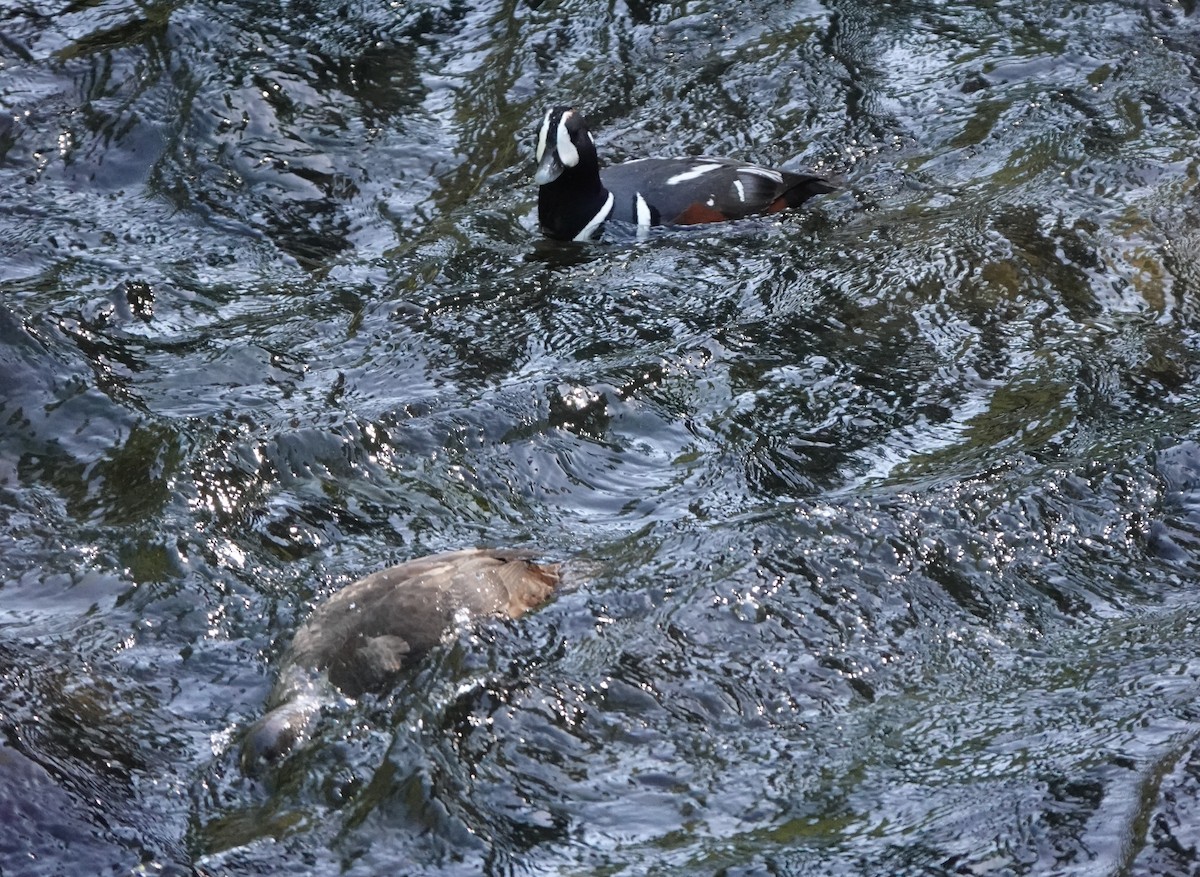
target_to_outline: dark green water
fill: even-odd
[[[584,2],[172,2],[83,0],[67,5],[0,2],[0,860],[3,877],[29,874],[1168,875],[1200,869],[1200,17],[1190,2]],[[329,705],[310,744],[271,776],[246,778],[237,767],[238,732],[260,715],[282,650],[315,601],[365,573],[420,554],[478,544],[531,547],[575,564],[577,588],[524,620],[464,629],[388,695]],[[531,139],[546,106],[569,102],[588,112],[607,159],[704,152],[838,175],[844,189],[784,216],[592,246],[548,246],[535,231]]]

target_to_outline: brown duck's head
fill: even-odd
[[[369,691],[385,691],[400,679],[402,672],[443,639],[448,631],[465,620],[489,617],[518,618],[548,601],[562,582],[562,564],[534,562],[535,553],[517,550],[470,549],[416,558],[369,575],[340,590],[317,609],[295,635],[270,701],[274,708],[248,731],[243,747],[243,767],[277,761],[306,736],[322,700],[337,697],[330,685],[352,698]]]

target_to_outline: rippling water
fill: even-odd
[[[481,2],[96,2],[0,5],[0,816],[0,872],[9,875],[114,874],[1184,874],[1200,868],[1200,598],[1200,206],[1200,20],[1192,2],[893,4],[740,0]],[[476,544],[532,546],[571,565],[575,588],[521,622],[471,627],[436,651],[390,695],[328,705],[311,744],[266,777],[241,773],[238,733],[261,714],[282,650],[315,601],[369,571],[424,553]],[[607,159],[703,151],[836,175],[843,189],[784,216],[587,246],[545,244],[535,230],[531,135],[546,106],[566,101],[587,111]]]

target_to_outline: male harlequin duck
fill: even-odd
[[[261,761],[272,761],[289,750],[306,729],[321,703],[336,697],[332,687],[353,698],[367,691],[383,691],[395,683],[403,669],[440,642],[449,629],[473,619],[490,616],[517,618],[547,601],[560,581],[561,564],[534,563],[528,551],[469,549],[418,558],[375,573],[348,585],[319,607],[295,635],[269,702],[275,706],[248,731],[242,750],[243,766],[251,773]]]
[[[549,109],[540,126],[536,148],[539,222],[543,233],[556,240],[591,240],[608,220],[633,224],[642,235],[652,226],[709,223],[777,212],[800,204],[812,196],[831,192],[836,189],[822,178],[758,166],[726,158],[646,158],[600,169],[594,141],[583,116],[571,107]]]

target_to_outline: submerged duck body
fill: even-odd
[[[640,159],[601,169],[594,141],[583,116],[571,107],[549,109],[539,129],[536,149],[539,223],[544,234],[554,239],[584,241],[596,237],[607,221],[633,224],[641,235],[654,226],[687,225],[725,221],[761,214],[769,214],[800,205],[813,196],[834,191],[835,187],[819,176],[800,174],[755,165],[733,159],[709,157]]]
[[[269,761],[286,751],[304,732],[314,712],[337,691],[353,698],[369,691],[384,691],[396,682],[400,672],[441,641],[448,631],[475,618],[495,617],[517,618],[549,600],[560,580],[560,564],[534,563],[531,553],[512,550],[469,549],[418,558],[372,574],[345,587],[318,608],[293,638],[270,701],[275,707],[251,728],[243,752],[243,759]]]

